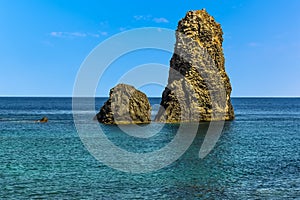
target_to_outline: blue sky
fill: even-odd
[[[205,8],[222,26],[224,33],[224,50],[226,61],[226,70],[230,77],[233,88],[232,96],[300,96],[300,4],[298,0],[258,0],[244,1],[210,0],[160,1],[156,0],[140,1],[78,1],[48,0],[8,1],[0,0],[0,57],[0,96],[71,96],[76,75],[82,62],[90,52],[94,48],[101,42],[115,34],[135,28],[148,27],[156,27],[167,28],[175,30],[178,22],[184,16],[187,11]],[[113,86],[116,82],[108,82],[97,89],[97,96],[107,96],[109,88]],[[162,87],[144,87],[144,91],[150,96],[161,96]],[[156,51],[155,58],[157,62],[168,65],[171,54],[162,53],[159,55]],[[128,55],[131,60],[139,60],[138,64],[142,63],[141,55]],[[108,76],[117,72],[119,68],[115,67]],[[118,63],[120,67],[126,64],[120,59]],[[145,56],[144,62],[149,62],[149,57]],[[134,66],[127,64],[127,69]]]

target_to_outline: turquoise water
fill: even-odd
[[[203,159],[199,159],[198,155],[208,124],[202,122],[194,142],[183,156],[175,162],[161,170],[144,174],[134,174],[117,171],[96,160],[86,149],[78,136],[73,122],[71,98],[0,98],[0,199],[6,198],[10,199],[47,198],[59,199],[63,198],[74,199],[238,199],[269,199],[300,198],[300,98],[234,98],[233,103],[237,119],[231,122],[226,122],[222,135],[212,152]],[[168,124],[162,129],[161,133],[148,140],[135,139],[124,134],[115,126],[102,126],[108,138],[122,148],[135,152],[149,152],[160,148],[172,140],[179,125]],[[50,120],[45,125],[32,122],[46,115]],[[96,104],[98,109],[106,99],[98,98]],[[159,99],[150,99],[151,104],[159,103]]]

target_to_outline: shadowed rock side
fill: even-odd
[[[222,37],[223,33],[220,25],[204,10],[198,11],[189,11],[183,19],[179,21],[176,33],[176,42],[174,52],[170,62],[170,67],[168,84],[162,95],[161,107],[154,121],[171,123],[184,122],[192,122],[218,120],[230,120],[234,119],[234,113],[230,98],[232,88],[224,67],[224,58],[222,46],[223,39]]]
[[[146,123],[150,123],[151,118],[151,109],[149,101],[146,95],[132,86],[124,84],[119,84],[110,90],[109,98],[102,107],[99,112],[95,117],[100,123],[109,124],[133,124]]]

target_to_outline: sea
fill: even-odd
[[[206,134],[209,123],[200,123],[195,139],[182,156],[168,165],[160,169],[143,173],[133,173],[121,171],[110,166],[93,156],[88,150],[79,136],[73,119],[72,104],[72,98],[34,97],[0,97],[0,199],[151,199],[300,199],[300,98],[233,98],[232,101],[236,116],[235,120],[225,123],[219,139],[210,153],[205,158],[199,158],[199,150]],[[107,138],[112,141],[115,145],[132,152],[150,152],[161,148],[169,143],[176,135],[179,124],[164,124],[160,132],[152,138],[136,138],[126,134],[114,125],[101,125]],[[96,98],[95,113],[102,106],[107,98]],[[35,121],[45,116],[50,120],[46,123],[36,123]],[[160,98],[150,98],[150,104],[155,105],[160,103]],[[111,155],[112,162],[118,162],[118,156]],[[152,116],[157,112],[158,107],[153,105]],[[105,154],[110,158],[110,151]],[[149,125],[150,129],[157,125]],[[121,163],[126,166],[126,162]]]

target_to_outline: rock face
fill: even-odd
[[[98,114],[94,117],[101,123],[108,124],[133,124],[146,123],[150,123],[151,118],[151,109],[149,101],[146,95],[132,86],[124,84],[119,84],[110,90],[109,99],[105,103]]]
[[[154,121],[171,123],[184,122],[193,122],[217,120],[230,120],[234,119],[234,113],[230,98],[232,88],[224,67],[224,58],[222,46],[223,38],[223,33],[220,25],[203,9],[198,11],[189,11],[183,19],[179,21],[176,33],[176,41],[174,53],[171,59],[168,84],[162,95],[161,107]]]

